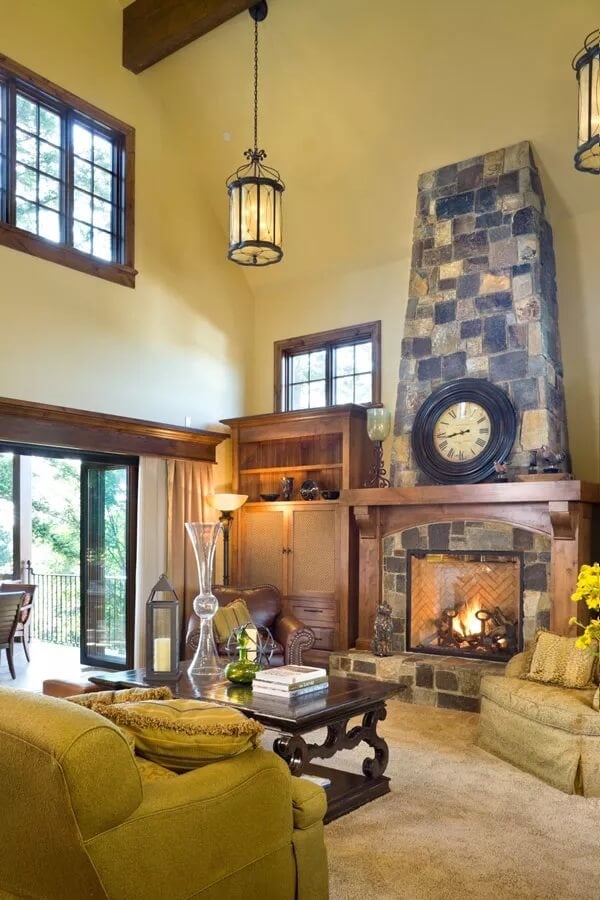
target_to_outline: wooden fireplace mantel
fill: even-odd
[[[551,628],[558,633],[570,633],[569,618],[577,611],[570,599],[580,565],[596,558],[600,550],[600,484],[572,480],[560,481],[541,480],[522,482],[343,490],[339,502],[351,507],[359,533],[359,634],[356,644],[357,649],[370,650],[375,613],[382,597],[383,539],[386,535],[409,528],[431,523],[481,519],[499,521],[547,535],[551,538]]]

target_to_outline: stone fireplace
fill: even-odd
[[[507,660],[522,648],[521,614],[523,554],[519,552],[493,551],[478,552],[464,551],[408,550],[406,554],[407,648],[410,652],[421,652],[480,659]]]
[[[331,672],[359,674],[398,682],[409,701],[460,709],[478,709],[480,675],[487,670],[501,675],[504,663],[543,627],[567,635],[571,615],[585,616],[570,600],[580,564],[598,558],[600,486],[536,472],[539,450],[541,467],[559,451],[569,473],[567,424],[565,411],[553,242],[541,181],[528,141],[427,172],[419,177],[408,298],[400,357],[390,488],[343,491],[339,500],[352,508],[359,539],[358,633],[354,653],[331,655]],[[487,381],[505,394],[516,412],[517,434],[508,456],[495,460],[497,473],[506,462],[509,482],[460,484],[449,467],[437,469],[451,484],[436,484],[420,470],[412,434],[415,417],[439,387],[466,379]],[[370,652],[376,611],[383,599],[392,609],[394,657],[377,658]]]

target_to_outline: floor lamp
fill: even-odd
[[[233,512],[241,507],[248,500],[248,495],[228,493],[216,493],[207,497],[211,506],[221,513],[219,519],[223,528],[223,585],[228,587],[230,578],[229,571],[229,535],[231,524],[233,520]]]

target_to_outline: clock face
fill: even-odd
[[[459,463],[475,459],[484,452],[491,439],[491,423],[489,414],[480,404],[474,401],[460,401],[451,404],[441,413],[434,424],[433,437],[433,443],[436,451],[444,459],[450,462]]]
[[[428,396],[416,414],[412,428],[411,440],[416,462],[423,473],[435,482],[448,484],[477,483],[494,475],[496,463],[503,464],[509,455],[516,437],[517,423],[516,412],[506,392],[496,385],[483,379],[464,378],[441,385]]]

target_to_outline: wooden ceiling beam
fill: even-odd
[[[137,74],[158,62],[247,9],[256,4],[257,0],[134,0],[123,12],[123,66]]]

